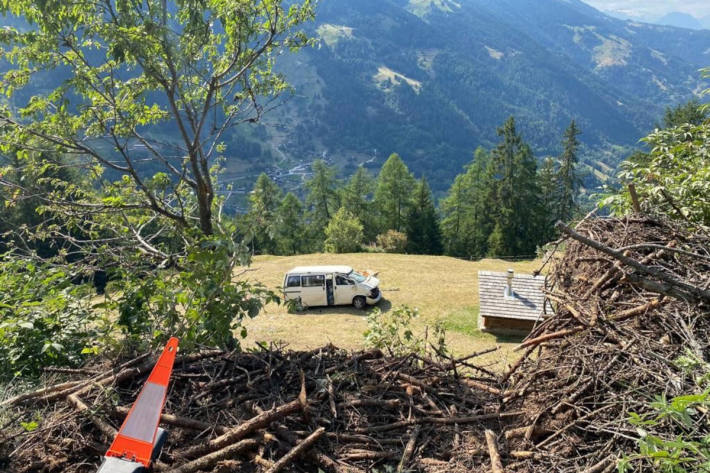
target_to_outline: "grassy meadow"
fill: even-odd
[[[415,327],[420,333],[437,320],[443,320],[447,329],[447,340],[449,347],[455,354],[463,355],[499,345],[503,350],[483,358],[484,362],[501,369],[514,356],[511,351],[520,339],[481,333],[477,328],[478,304],[478,270],[503,271],[509,268],[522,273],[530,273],[539,267],[540,261],[510,262],[490,258],[474,262],[439,256],[368,253],[351,254],[311,254],[285,257],[279,256],[255,256],[250,269],[240,277],[260,282],[274,290],[279,290],[285,273],[293,267],[303,265],[342,264],[351,266],[357,270],[372,270],[378,273],[384,298],[378,305],[383,312],[404,304],[418,308],[420,315]],[[342,348],[353,349],[364,348],[363,333],[366,329],[366,311],[359,311],[350,306],[311,308],[303,312],[288,313],[286,307],[272,304],[256,318],[245,322],[249,333],[244,346],[248,347],[254,342],[285,342],[291,349],[311,349],[330,343]]]

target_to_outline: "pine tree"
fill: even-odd
[[[549,156],[543,162],[543,166],[539,169],[538,178],[541,194],[541,204],[544,211],[543,227],[544,241],[549,241],[554,233],[554,224],[557,218],[558,201],[557,198],[558,194],[557,189],[557,173],[555,167],[555,160]]]
[[[365,237],[370,241],[374,240],[376,233],[372,205],[370,199],[374,186],[374,180],[367,170],[363,166],[359,166],[346,185],[341,191],[341,197],[342,207],[355,216],[363,224]]]
[[[407,223],[407,249],[408,253],[417,254],[441,254],[443,250],[441,230],[439,222],[439,218],[433,200],[431,190],[425,178],[423,178],[417,184],[415,189],[412,207]]]
[[[257,179],[252,192],[249,197],[249,211],[247,217],[249,224],[253,251],[258,251],[264,253],[274,253],[276,249],[274,237],[277,225],[277,213],[280,203],[282,191],[265,173],[261,173]]]
[[[311,236],[315,241],[317,246],[323,239],[323,231],[330,220],[332,216],[339,207],[339,196],[337,192],[337,186],[336,173],[334,168],[327,166],[325,162],[321,160],[317,160],[312,164],[313,176],[305,185],[307,190],[309,191],[306,197],[306,202],[310,215],[310,224]]]
[[[467,197],[468,193],[466,174],[458,174],[455,179],[454,182],[449,190],[446,198],[441,201],[441,209],[444,216],[441,226],[442,230],[442,236],[446,254],[453,256],[467,256],[468,248],[468,241],[466,237],[466,219],[468,215],[467,209],[469,204]]]
[[[300,201],[293,193],[289,191],[281,202],[278,211],[278,222],[276,235],[277,249],[278,253],[284,255],[293,255],[301,253],[306,250],[305,232],[304,225],[303,205]]]
[[[540,201],[540,191],[537,179],[537,165],[531,149],[517,132],[514,118],[510,117],[498,131],[503,141],[491,152],[491,157],[485,177],[486,181],[484,193],[490,205],[496,226],[493,231],[495,247],[490,247],[491,237],[489,237],[489,254],[499,256],[533,255],[537,245],[542,241],[541,221],[543,211]]]
[[[492,257],[497,257],[508,256],[510,252],[506,239],[503,233],[503,229],[501,223],[496,223],[494,229],[487,239],[488,251],[488,255]]]
[[[667,107],[664,114],[663,125],[656,128],[672,128],[686,124],[699,125],[703,123],[708,117],[708,110],[696,97],[686,103],[673,107]]]
[[[558,191],[556,219],[566,222],[570,221],[578,209],[577,195],[580,183],[580,180],[576,172],[576,165],[578,161],[577,155],[579,144],[577,137],[580,133],[574,120],[573,120],[565,132],[563,141],[564,149],[559,161],[560,165],[557,175],[557,185]]]
[[[477,257],[485,255],[487,248],[487,241],[492,225],[485,178],[485,173],[489,159],[488,153],[482,148],[478,148],[474,154],[474,160],[466,166],[465,172],[456,177],[447,197],[441,201],[441,209],[444,217],[441,225],[446,254],[454,256]]]
[[[411,206],[411,197],[415,184],[415,179],[397,153],[393,153],[384,164],[378,177],[374,200],[375,205],[379,212],[379,233],[392,229],[398,231],[404,231],[406,224],[406,217]]]

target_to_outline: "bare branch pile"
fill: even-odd
[[[469,361],[444,360],[436,361],[412,355],[401,358],[385,358],[380,351],[349,353],[330,346],[314,351],[261,350],[248,353],[212,352],[177,358],[162,424],[169,429],[169,439],[154,470],[181,473],[204,471],[277,472],[336,472],[399,471],[464,472],[477,468],[488,458],[485,441],[479,434],[486,428],[497,430],[517,413],[498,413],[499,390],[494,379],[479,370],[479,376],[459,373]],[[104,374],[78,378],[17,399],[5,401],[5,408],[15,409],[18,414],[32,412],[31,406],[44,412],[38,429],[31,432],[15,431],[0,441],[8,470],[20,473],[57,471],[93,472],[152,367],[152,358],[136,359]]]
[[[618,459],[638,452],[640,433],[628,420],[633,413],[643,416],[650,413],[649,404],[658,396],[672,397],[699,393],[697,373],[677,361],[682,358],[697,360],[701,372],[710,356],[710,239],[703,231],[693,235],[672,223],[636,216],[623,219],[594,219],[583,222],[576,231],[560,225],[561,231],[570,238],[564,257],[550,270],[547,291],[557,314],[541,324],[519,347],[524,350],[523,361],[509,372],[510,381],[503,398],[505,410],[523,410],[526,414],[518,419],[516,425],[503,433],[509,472],[564,472],[609,473],[616,470]],[[646,433],[667,440],[674,440],[679,432],[672,422],[667,419],[646,427]],[[710,434],[706,414],[698,411],[691,436],[698,439]],[[634,471],[653,471],[653,466],[641,460],[632,464]]]

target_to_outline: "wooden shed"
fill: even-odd
[[[535,324],[551,312],[549,304],[544,296],[543,292],[545,277],[522,274],[515,274],[512,269],[505,272],[478,271],[480,308],[478,325],[480,330],[501,333],[512,333],[517,334],[528,333]]]

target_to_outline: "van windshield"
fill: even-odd
[[[354,270],[349,273],[348,272],[348,277],[356,281],[356,282],[360,283],[364,282],[367,278]]]

